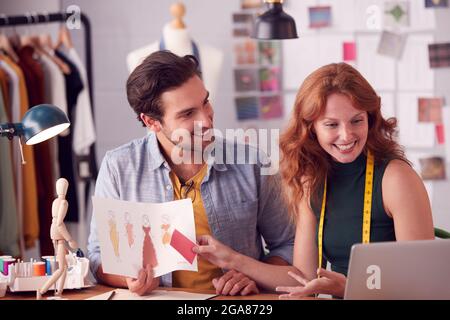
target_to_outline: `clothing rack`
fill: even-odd
[[[65,23],[68,18],[72,15],[66,12],[40,13],[33,12],[20,15],[9,16],[5,15],[0,15],[0,27],[10,27],[22,25],[57,23]],[[80,17],[84,32],[84,43],[87,79],[89,86],[89,95],[92,111],[92,115],[95,120],[93,92],[92,42],[91,33],[91,24],[89,18],[84,13],[80,12]],[[77,157],[77,162],[88,162],[91,175],[88,179],[81,179],[85,181],[85,188],[84,192],[85,196],[85,208],[87,211],[90,190],[91,186],[91,182],[96,180],[98,172],[96,157],[95,142],[90,148],[90,157]]]

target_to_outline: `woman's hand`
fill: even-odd
[[[202,257],[206,259],[210,262],[219,267],[225,269],[233,269],[233,263],[238,254],[238,253],[229,247],[223,244],[209,235],[204,235],[197,238],[198,245],[193,248],[193,252],[198,253]]]
[[[310,281],[292,272],[287,272],[290,276],[299,282],[302,286],[288,287],[284,286],[275,288],[277,292],[289,292],[286,294],[279,295],[279,299],[294,299],[308,296],[316,294],[329,294],[335,296],[342,297],[344,296],[346,281],[346,277],[339,273],[319,268],[317,272],[319,277]]]
[[[137,279],[127,277],[126,280],[127,285],[130,291],[137,294],[141,296],[151,292],[158,286],[158,281],[154,277],[154,273],[152,267],[149,265],[147,265],[146,268],[139,271]]]
[[[239,294],[243,296],[251,294],[258,294],[259,290],[255,282],[243,274],[234,270],[230,270],[221,277],[213,279],[212,282],[216,290],[216,294],[234,296]]]

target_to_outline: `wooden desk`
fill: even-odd
[[[82,300],[113,290],[114,288],[102,285],[97,285],[93,287],[82,289],[63,290],[63,298],[71,300]],[[273,294],[263,293],[263,294],[244,296],[218,296],[213,298],[212,300],[278,300],[278,294]],[[6,296],[0,299],[1,300],[36,300],[36,292],[7,292]],[[180,288],[171,288],[161,287],[157,289],[168,290],[174,290],[190,292],[194,293],[215,294],[214,290],[200,290]],[[43,296],[44,299],[53,296],[53,291],[49,291],[46,295]],[[316,298],[303,298],[306,300],[314,299]]]

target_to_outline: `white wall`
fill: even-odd
[[[140,126],[126,100],[125,85],[128,75],[125,61],[128,52],[160,39],[162,26],[171,20],[168,7],[177,0],[98,0],[94,1],[82,0],[56,0],[34,1],[30,0],[10,1],[1,0],[0,12],[8,14],[20,14],[30,11],[57,11],[73,4],[78,5],[91,20],[93,36],[94,92],[95,112],[98,138],[97,145],[97,152],[99,163],[106,151],[130,140],[145,134],[145,130]],[[216,126],[220,129],[240,127],[235,118],[232,52],[233,45],[232,30],[232,13],[240,10],[240,0],[184,0],[187,10],[185,22],[196,42],[211,45],[218,48],[224,52],[225,59],[220,81],[220,89],[214,102],[216,118]],[[444,182],[434,182],[433,202],[433,212],[436,226],[450,229],[450,203],[447,199],[450,189],[448,180]],[[436,30],[434,34],[435,42],[450,41],[450,8],[436,10]],[[310,41],[312,36],[306,37],[307,15],[302,11],[297,10],[300,0],[292,0],[287,3],[286,10],[295,17],[299,28],[300,39],[291,41]],[[439,96],[444,95],[450,104],[450,68],[435,70],[435,78],[434,95]],[[308,4],[323,4],[330,3],[338,5],[337,10],[345,10],[345,5],[352,6],[355,0],[334,0],[324,1],[303,0]],[[84,57],[83,30],[72,30],[72,36],[79,53]],[[362,6],[366,3],[382,3],[382,0],[357,0],[358,5]],[[349,31],[352,21],[343,21],[341,32]],[[266,122],[267,127],[280,125]],[[410,0],[415,5],[423,0]],[[437,148],[433,151],[442,153],[443,149]],[[450,167],[447,167],[447,175],[450,176]]]

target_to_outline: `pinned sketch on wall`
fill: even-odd
[[[388,31],[386,30],[382,32],[378,46],[377,51],[379,54],[391,57],[396,59],[400,59],[403,53],[404,47],[405,47],[406,37],[403,35]]]
[[[437,125],[442,124],[442,108],[444,100],[443,98],[424,98],[420,97],[418,100],[418,122],[431,122],[437,124]]]
[[[356,61],[356,43],[354,42],[343,42],[343,61],[348,62],[352,61]]]
[[[278,65],[280,62],[280,43],[275,41],[259,41],[258,48],[259,46],[259,63],[262,65]]]
[[[247,68],[249,69],[239,69],[234,71],[236,91],[241,92],[251,91],[255,91],[258,90],[258,85],[259,81],[258,72],[257,70],[252,68]]]
[[[253,22],[254,18],[253,14],[247,13],[234,13],[233,16],[233,36],[238,37],[249,37],[251,34],[253,26]]]
[[[435,68],[450,67],[450,43],[438,43],[434,44],[431,44],[428,46],[429,50],[429,58],[430,66],[431,68]]]
[[[102,265],[104,272],[108,273],[136,278],[140,269],[145,268],[148,264],[152,267],[156,277],[177,270],[197,271],[197,259],[192,249],[195,245],[195,226],[193,212],[192,201],[187,199],[162,203],[141,203],[93,197],[93,214],[96,222],[101,251]]]
[[[276,92],[280,90],[280,74],[279,76],[280,71],[278,67],[272,67],[268,68],[261,68],[260,71],[260,89],[261,91],[265,91]]]
[[[425,0],[425,7],[428,8],[439,8],[448,7],[448,0]]]
[[[259,115],[258,109],[259,107],[258,98],[256,97],[239,97],[241,98],[236,98],[235,100],[237,115],[238,120],[258,119]]]
[[[244,65],[255,64],[256,62],[256,45],[255,41],[248,39],[243,41],[235,43],[234,48],[235,57],[235,61],[236,65]]]
[[[384,27],[390,27],[395,28],[400,26],[405,27],[409,25],[409,5],[407,1],[389,1],[385,3],[384,12]]]
[[[442,180],[446,179],[445,164],[445,160],[441,157],[429,157],[427,158],[423,158],[419,159],[420,164],[421,168],[421,175],[422,179],[427,180]]]
[[[309,16],[309,27],[312,28],[320,28],[327,27],[331,26],[331,21],[332,17],[331,12],[331,6],[313,6],[315,7],[310,7],[308,8]]]
[[[265,96],[260,98],[260,108],[261,118],[264,119],[271,119],[282,118],[283,116],[283,110],[281,96],[277,95],[278,96]]]

